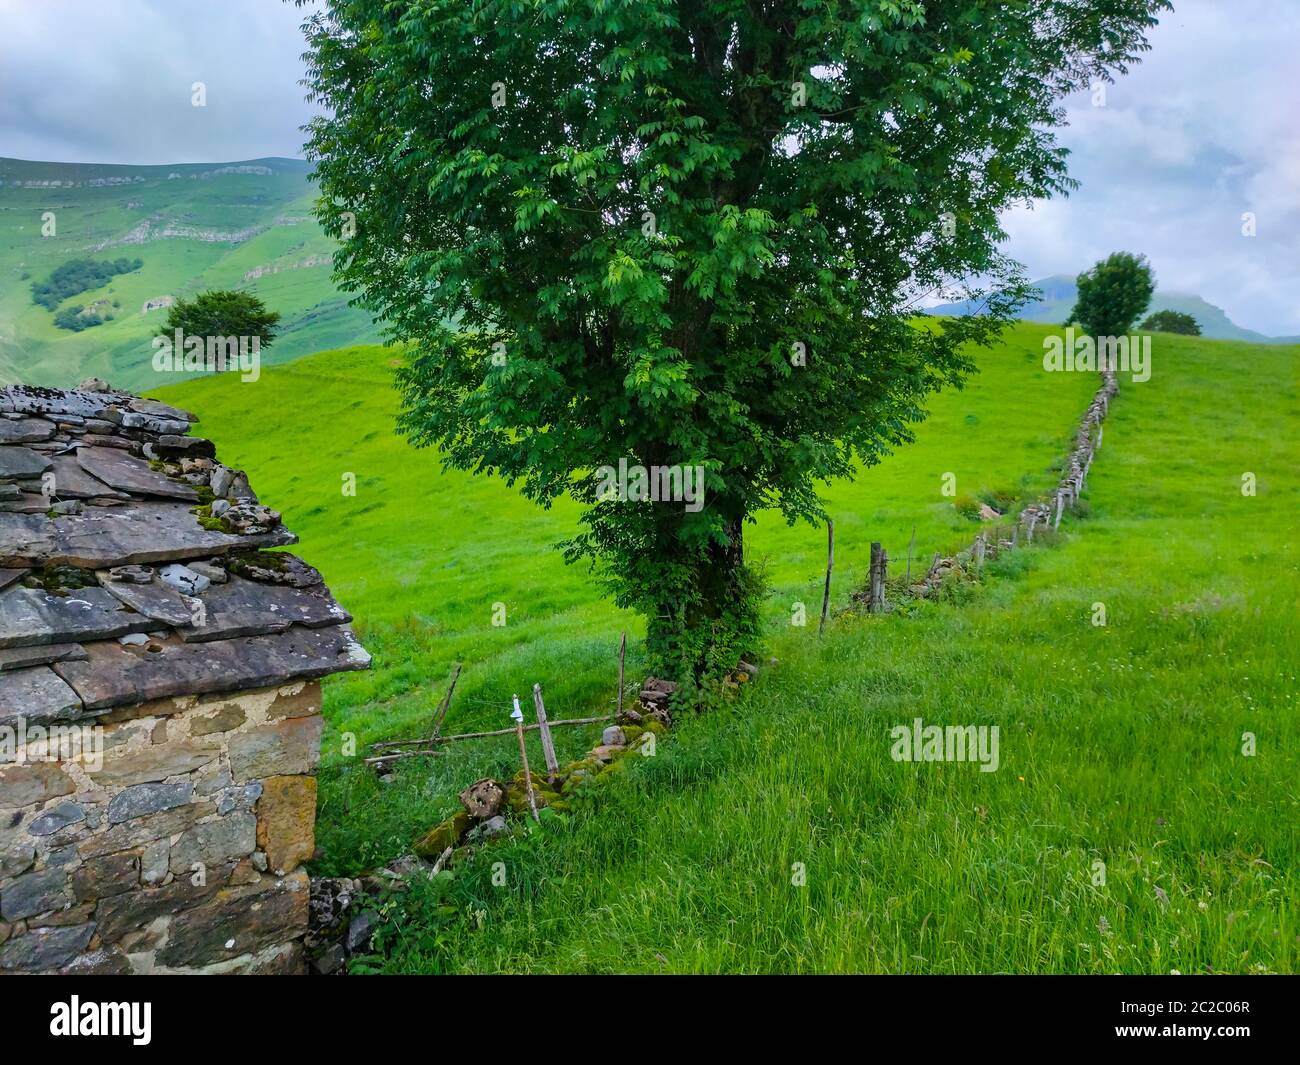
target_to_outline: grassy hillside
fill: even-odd
[[[201,415],[197,431],[213,436],[225,461],[247,466],[258,491],[302,538],[301,554],[321,567],[337,596],[357,618],[357,630],[377,660],[373,671],[330,682],[326,698],[337,733],[353,732],[361,743],[419,732],[455,660],[466,663],[451,724],[470,728],[502,721],[512,693],[543,682],[554,717],[613,698],[614,654],[622,628],[639,641],[639,621],[612,609],[583,567],[567,566],[554,545],[575,531],[577,508],[563,502],[544,512],[496,479],[441,472],[435,453],[414,451],[392,431],[397,402],[389,384],[397,353],[375,347],[320,354],[271,371],[253,385],[231,379],[195,381],[156,393]],[[960,494],[990,488],[1013,492],[1030,473],[1025,492],[1043,488],[1096,382],[1086,375],[1044,375],[1040,369],[1042,330],[1026,327],[984,358],[984,369],[965,390],[939,397],[917,443],[894,461],[868,472],[858,483],[833,485],[827,494],[838,532],[834,600],[840,606],[865,577],[871,539],[881,540],[902,569],[914,525],[918,560],[968,541],[977,529],[940,494],[943,473],[954,472]],[[426,769],[379,793],[369,772],[328,774],[323,802],[365,802],[383,827],[382,833],[333,832],[330,825],[345,823],[342,805],[321,833],[331,868],[347,868],[400,853],[431,815],[420,795]],[[812,639],[825,568],[825,531],[768,518],[749,534],[749,555],[762,563],[774,588],[768,607],[774,626],[789,628],[795,602],[804,604],[813,626],[796,631]],[[467,744],[439,774],[444,804],[463,775],[492,770],[510,749]],[[507,625],[492,627],[493,605],[505,603]],[[356,475],[356,496],[342,494],[347,474]],[[327,768],[338,748],[327,739]],[[569,736],[574,748],[588,737]]]
[[[40,163],[0,158],[0,379],[65,386],[95,374],[126,388],[143,389],[164,384],[152,370],[150,340],[159,330],[167,311],[143,312],[145,302],[163,296],[183,297],[208,288],[245,288],[282,314],[281,338],[263,353],[266,363],[283,362],[323,348],[378,339],[368,316],[350,308],[330,280],[329,260],[334,247],[309,214],[313,195],[306,162],[267,158],[240,163],[134,166]],[[33,303],[30,286],[70,259],[112,259],[143,259],[143,268],[63,301],[63,307],[104,302],[114,320],[76,333],[54,327],[52,312]],[[46,212],[53,212],[54,235],[42,235]]]
[[[771,579],[772,652],[780,661],[728,711],[683,722],[655,758],[636,764],[589,809],[478,856],[450,878],[413,893],[391,922],[392,968],[413,970],[740,971],[1293,971],[1297,952],[1297,779],[1295,487],[1296,350],[1160,337],[1152,381],[1126,387],[1114,408],[1086,496],[1092,517],[1072,524],[1061,546],[1012,555],[965,606],[927,604],[909,617],[839,618],[824,639],[788,623],[796,600],[815,617],[824,532],[762,520],[748,541]],[[454,659],[467,664],[449,727],[505,724],[509,695],[541,680],[552,717],[600,710],[611,701],[618,630],[636,627],[548,547],[572,529],[572,509],[535,510],[498,482],[439,472],[433,455],[412,452],[391,435],[390,352],[375,348],[323,354],[268,373],[256,386],[205,379],[162,393],[199,413],[226,460],[247,466],[262,497],[282,509],[376,654],[375,670],[328,683],[318,868],[349,873],[404,852],[416,834],[452,810],[460,786],[513,765],[509,743],[461,744],[449,757],[405,764],[386,786],[344,753],[350,733],[361,743],[420,731]],[[942,473],[956,472],[959,491],[1042,489],[1096,380],[1041,372],[1041,327],[1023,325],[980,361],[984,370],[966,391],[939,396],[916,444],[828,495],[837,526],[836,606],[861,580],[871,538],[902,559],[914,526],[919,556],[969,540],[975,528],[939,494]],[[938,724],[998,724],[1002,768],[891,762],[888,730],[918,716]],[[1258,474],[1258,496],[1240,495],[1241,472]],[[1258,755],[1239,754],[1243,730],[1257,734]],[[561,758],[591,743],[570,729]],[[507,626],[491,627],[492,603],[507,604]],[[507,886],[491,886],[493,861],[506,862]],[[1106,603],[1108,625],[1090,625],[1094,602]],[[794,862],[808,870],[804,887],[790,884]],[[357,496],[342,495],[346,473],[357,474]],[[1097,860],[1105,863],[1106,886],[1093,886]]]

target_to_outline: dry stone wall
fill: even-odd
[[[301,866],[313,853],[317,765],[322,725],[319,681],[298,682],[230,694],[176,697],[120,708],[76,728],[95,730],[76,753],[49,734],[57,720],[29,727],[0,753],[0,973],[278,973],[303,971],[302,938],[308,925],[309,881]]]
[[[1103,426],[1111,402],[1120,389],[1115,372],[1105,371],[1101,375],[1101,382],[1076,430],[1073,444],[1057,486],[1050,496],[1028,504],[1019,514],[1012,538],[990,538],[987,532],[981,532],[969,547],[948,558],[936,555],[926,575],[908,590],[916,598],[932,596],[950,574],[982,565],[986,558],[992,558],[1023,543],[1032,543],[1036,532],[1056,531],[1063,515],[1077,508],[1096,452],[1101,443]],[[869,588],[854,594],[854,598],[865,602],[872,598]]]

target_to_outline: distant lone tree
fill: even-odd
[[[1148,306],[1155,289],[1154,275],[1145,256],[1117,251],[1098,263],[1090,270],[1078,275],[1076,302],[1070,316],[1070,323],[1077,323],[1092,337],[1119,336],[1127,334]]]
[[[1149,316],[1140,324],[1139,328],[1146,331],[1171,333],[1196,336],[1201,336],[1201,329],[1196,319],[1190,314],[1167,309],[1156,312]]]
[[[621,604],[644,612],[651,665],[691,688],[715,681],[758,641],[761,581],[744,556],[744,528],[764,508],[791,520],[825,521],[817,487],[871,465],[911,438],[929,394],[973,370],[969,345],[989,342],[1027,294],[1020,267],[998,253],[1003,208],[1073,187],[1052,129],[1062,124],[1061,97],[1129,67],[1166,0],[826,0],[812,4],[781,0],[477,0],[329,0],[303,24],[309,45],[307,83],[322,112],[309,129],[323,227],[341,241],[335,275],[411,352],[399,379],[405,408],[399,424],[416,444],[437,446],[447,467],[498,474],[544,505],[567,492],[585,505],[582,531],[566,545],[569,559],[591,558]],[[985,315],[916,322],[925,295],[971,277],[992,277]],[[695,468],[703,469],[703,499],[673,499]]]
[[[190,300],[179,299],[170,307],[165,326],[170,333],[179,328],[186,336],[213,337],[258,338],[258,348],[269,346],[276,337],[275,330],[281,315],[267,309],[259,298],[249,293],[236,290],[212,290],[200,293]]]

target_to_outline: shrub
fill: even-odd
[[[1201,330],[1199,324],[1192,315],[1167,309],[1156,312],[1145,319],[1141,324],[1139,328],[1146,331],[1171,333],[1184,335],[1201,336]]]
[[[1019,497],[1018,491],[1003,487],[994,489],[981,488],[976,494],[979,500],[996,510],[1001,514],[1006,514],[1013,509]]]
[[[54,312],[63,299],[100,287],[115,276],[140,269],[143,265],[143,260],[120,258],[113,261],[98,261],[90,259],[79,259],[69,260],[54,270],[46,282],[39,282],[32,285],[33,302]]]
[[[74,305],[59,311],[54,318],[54,325],[59,328],[75,332],[79,332],[102,324],[107,320],[112,320],[110,315],[107,319],[96,314],[85,315],[81,313],[84,309],[82,305]]]

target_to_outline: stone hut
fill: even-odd
[[[92,381],[73,391],[14,386],[0,388],[0,972],[297,972],[302,968],[301,938],[308,928],[309,886],[302,863],[313,854],[317,764],[322,730],[319,677],[370,665],[318,572],[290,553],[266,550],[296,543],[276,512],[259,503],[243,474],[217,462],[212,442],[189,435],[193,415]]]

